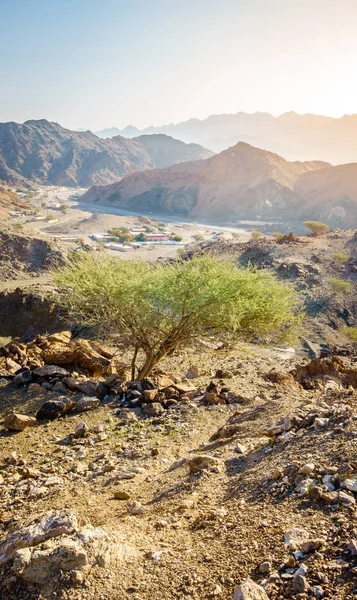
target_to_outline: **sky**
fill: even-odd
[[[122,128],[129,124],[143,127],[206,117],[211,114],[262,111],[276,115],[290,111],[321,114],[336,117],[357,112],[357,0],[0,0],[0,75],[1,79],[0,120],[22,122],[28,119],[48,118],[70,128],[99,129],[115,126]]]

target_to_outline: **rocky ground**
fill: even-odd
[[[357,375],[355,350],[340,331],[344,325],[355,326],[356,310],[354,299],[357,273],[354,232],[333,232],[323,236],[258,240],[243,244],[236,242],[207,242],[196,249],[234,257],[240,264],[273,269],[279,277],[295,283],[303,295],[309,328],[296,350],[249,345],[197,344],[187,352],[175,352],[141,385],[130,381],[129,357],[124,348],[116,349],[73,335],[44,289],[33,295],[20,289],[0,294],[2,345],[0,354],[0,600],[73,600],[152,599],[278,600],[323,598],[349,600],[357,593],[357,411]],[[41,254],[24,247],[20,275],[35,273],[34,282],[46,273]],[[349,292],[332,293],[331,277],[350,284]],[[10,244],[8,265],[17,260]],[[342,263],[333,256],[346,255]]]
[[[172,355],[154,375],[140,386],[128,382],[124,364],[105,347],[71,339],[67,332],[39,339],[28,345],[10,344],[1,349],[2,359],[0,398],[3,427],[0,434],[1,471],[0,597],[8,600],[49,598],[110,600],[117,597],[139,600],[176,598],[238,600],[305,598],[349,599],[355,597],[357,562],[356,391],[357,374],[354,355],[311,361],[307,358],[291,358],[279,349],[264,349],[253,346],[195,348],[189,353]]]
[[[326,343],[344,343],[346,340],[339,330],[346,326],[357,327],[357,305],[355,300],[357,288],[357,238],[355,230],[332,230],[326,234],[317,236],[296,236],[292,234],[281,239],[263,238],[245,243],[236,243],[228,241],[204,242],[188,252],[188,257],[197,252],[210,252],[216,255],[231,257],[244,267],[250,265],[260,269],[270,269],[282,280],[293,283],[301,294],[304,308],[307,318],[304,324],[305,338],[318,345]],[[338,288],[338,281],[343,282]]]

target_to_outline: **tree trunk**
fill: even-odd
[[[136,359],[137,357],[138,351],[138,347],[135,347],[133,356],[131,364],[131,377],[133,381],[135,378]]]
[[[153,356],[147,356],[146,360],[139,373],[137,378],[138,380],[142,380],[144,378],[149,376],[153,369],[158,363],[160,361],[162,357],[157,354]]]

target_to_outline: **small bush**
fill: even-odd
[[[321,234],[325,232],[329,229],[329,225],[316,221],[307,221],[303,224],[309,229],[310,229],[313,234],[317,235]]]
[[[279,240],[285,237],[285,234],[284,234],[280,232],[274,232],[271,234],[274,239]]]
[[[333,253],[332,256],[333,260],[338,263],[343,263],[347,261],[349,257],[346,254],[342,253]]]
[[[251,234],[252,239],[255,240],[259,239],[263,237],[264,237],[262,232],[257,231],[253,231]]]
[[[353,287],[351,283],[346,281],[341,280],[337,278],[331,278],[327,279],[327,281],[331,286],[336,293],[346,294],[352,292]]]
[[[340,328],[339,332],[344,335],[352,341],[353,341],[357,342],[357,328],[355,327],[351,327],[345,326]]]

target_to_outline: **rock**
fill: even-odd
[[[152,402],[144,405],[142,409],[145,415],[149,417],[156,417],[161,415],[165,410],[160,403],[156,402]]]
[[[352,556],[357,556],[357,541],[354,539],[353,539],[349,541],[348,545],[348,549]]]
[[[304,465],[299,469],[299,473],[308,475],[309,474],[314,472],[315,468],[315,464],[313,463],[308,463]]]
[[[32,380],[32,372],[28,369],[23,369],[23,370],[15,375],[14,379],[14,383],[17,385],[24,385],[30,383]]]
[[[47,342],[52,343],[59,343],[68,344],[71,340],[72,336],[72,332],[70,331],[63,331],[56,333],[52,334],[47,338]]]
[[[348,490],[353,492],[357,492],[357,475],[355,474],[346,479],[341,482],[341,488],[345,488]]]
[[[324,540],[320,538],[311,538],[311,534],[307,530],[300,528],[294,528],[285,532],[284,537],[284,541],[287,546],[292,550],[297,550],[306,553],[312,552],[320,548],[323,544]]]
[[[233,377],[233,373],[231,371],[220,369],[218,369],[215,374],[215,377],[221,379],[229,379]]]
[[[64,381],[65,386],[72,391],[78,391],[82,392],[87,396],[91,397],[93,396],[98,398],[103,399],[107,392],[108,388],[104,382],[87,379],[83,379],[75,377],[67,377]]]
[[[81,422],[75,427],[74,436],[78,438],[82,438],[87,433],[89,428],[85,422]]]
[[[212,437],[211,440],[218,439],[227,439],[233,437],[241,429],[241,425],[237,424],[230,424],[228,423],[220,428]]]
[[[43,404],[39,410],[36,415],[36,419],[43,420],[47,419],[52,420],[64,415],[72,409],[75,403],[69,399],[65,397],[61,397],[61,399],[56,400],[52,401],[48,401]]]
[[[147,389],[143,391],[143,400],[146,402],[154,402],[158,394],[158,389]]]
[[[193,365],[191,365],[188,370],[187,375],[186,374],[187,379],[193,379],[199,377],[200,373],[199,369],[197,366]]]
[[[78,524],[76,516],[72,513],[68,513],[56,511],[56,512],[47,513],[45,516],[32,522],[26,527],[18,529],[12,531],[3,543],[0,544],[0,565],[13,558],[14,554],[18,549],[31,547],[42,543],[52,538],[73,533],[77,530]]]
[[[36,369],[35,368],[34,374],[38,377],[64,377],[68,375],[69,374],[67,370],[58,366],[47,364],[43,366]]]
[[[45,584],[51,578],[56,578],[63,572],[86,571],[97,565],[101,567],[107,567],[117,556],[117,552],[115,540],[109,537],[105,531],[99,528],[93,528],[90,524],[79,529],[76,517],[73,513],[66,513],[54,512],[32,522],[28,526],[10,533],[4,543],[0,545],[0,565],[13,560],[12,570],[23,580],[40,585]]]
[[[111,374],[109,369],[113,366],[110,359],[103,355],[87,340],[81,339],[77,339],[68,344],[58,343],[50,344],[42,351],[41,358],[48,365],[75,365],[97,375]],[[108,354],[108,352],[96,345],[96,347]]]
[[[247,578],[234,592],[233,600],[270,600],[264,589],[259,585],[249,578]]]
[[[45,390],[40,384],[36,383],[31,383],[28,388],[28,392],[32,394],[44,394],[45,392]]]
[[[84,396],[78,400],[75,404],[73,408],[74,411],[81,412],[86,412],[94,409],[98,407],[100,403],[99,399],[91,397],[85,396]]]
[[[294,593],[297,594],[302,594],[306,592],[310,589],[310,587],[307,580],[303,575],[297,574],[294,578]]]
[[[7,429],[17,431],[22,431],[28,427],[33,425],[36,421],[35,417],[13,413],[6,416],[4,420],[4,427]]]
[[[136,515],[142,515],[145,510],[145,509],[141,504],[140,502],[134,501],[129,505],[128,510],[131,514]]]
[[[116,492],[115,490],[113,495],[115,499],[124,500],[129,500],[131,496],[130,495],[129,493],[123,490],[117,490]]]
[[[352,495],[342,491],[341,491],[337,494],[339,494],[339,498],[338,498],[341,503],[347,506],[354,505],[356,502],[356,500]]]
[[[320,586],[314,586],[313,591],[314,597],[320,600],[324,597],[325,593],[322,587]]]
[[[271,572],[272,566],[271,562],[269,560],[262,562],[259,566],[259,572],[263,574],[267,574]]]
[[[62,395],[68,393],[68,388],[60,381],[59,381],[55,383],[52,389],[56,392],[62,394]]]
[[[189,469],[191,473],[196,473],[202,470],[208,469],[218,464],[218,462],[216,458],[210,455],[194,455],[187,458],[187,462]]]
[[[14,374],[21,369],[21,365],[10,358],[6,358],[5,363],[6,368],[7,370],[10,374]]]

